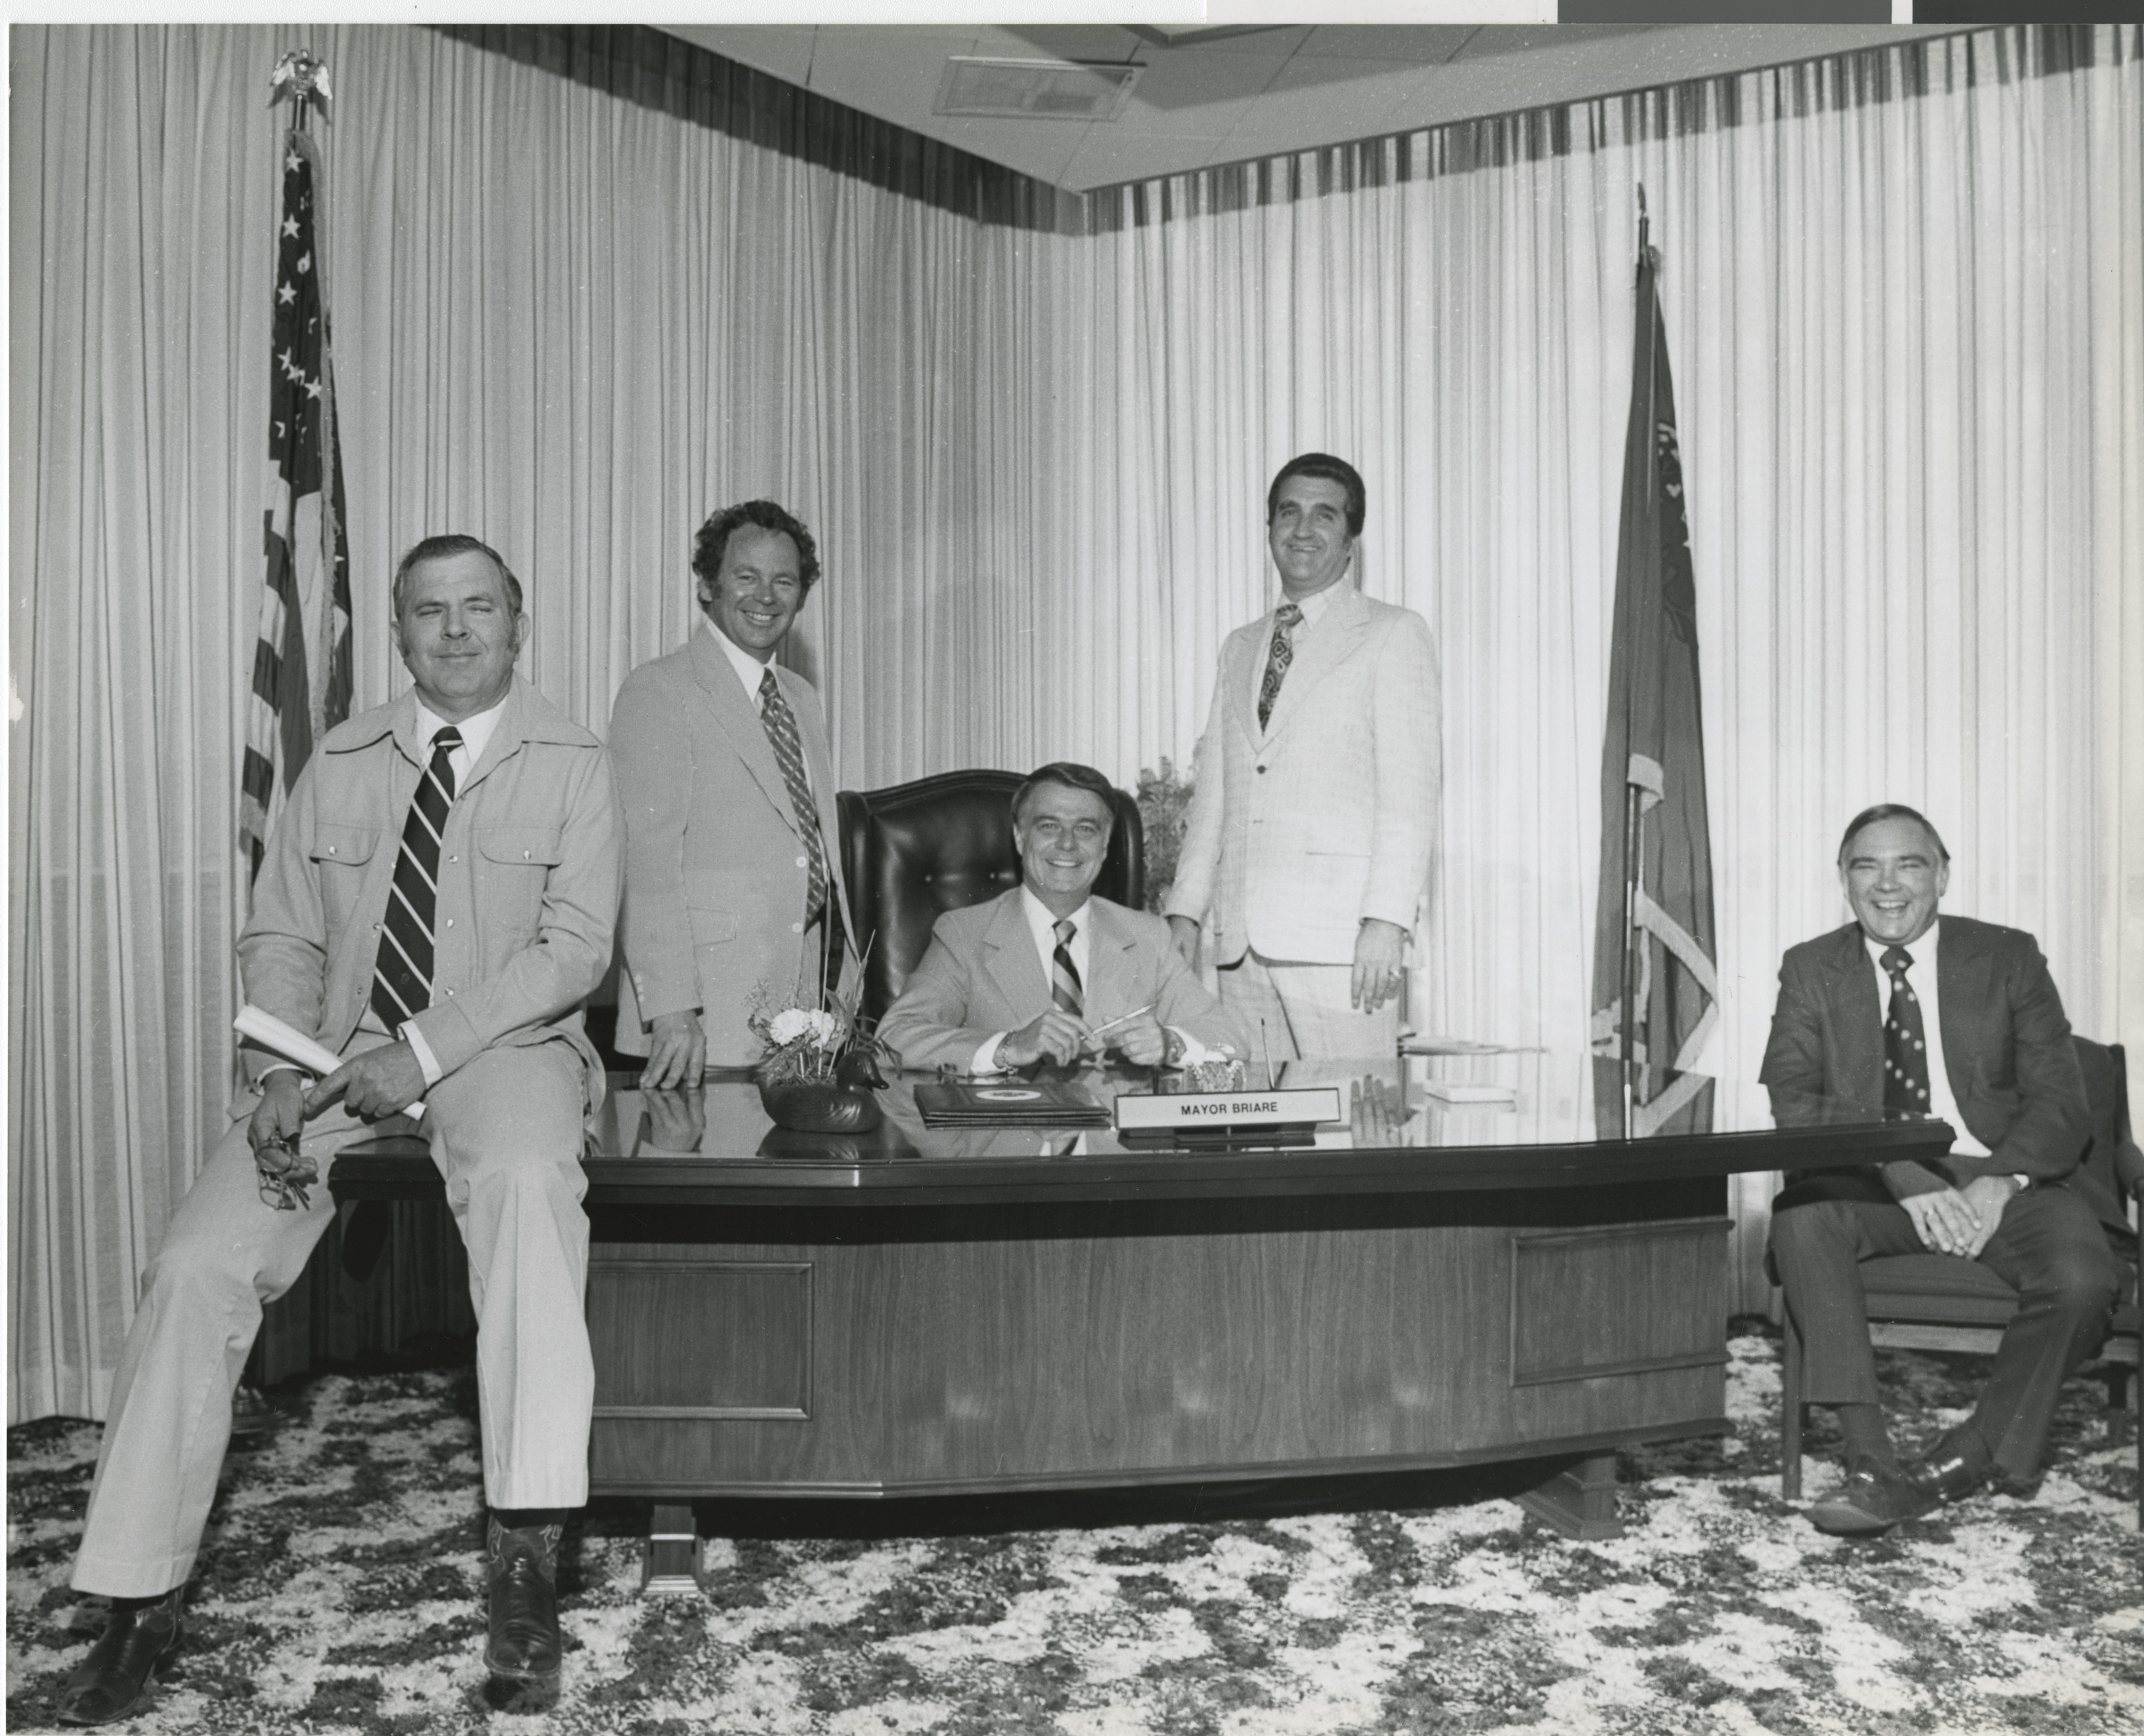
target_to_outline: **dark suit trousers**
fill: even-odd
[[[2061,1383],[2102,1341],[2117,1277],[2105,1234],[2088,1207],[2077,1196],[2057,1187],[2033,1188],[2012,1200],[1978,1260],[2020,1292],[2021,1308],[2005,1331],[1973,1419],[2002,1472],[2027,1480],[2038,1469]],[[1770,1245],[1788,1308],[1804,1346],[1804,1396],[1811,1402],[1830,1405],[1879,1401],[1859,1262],[1878,1256],[1927,1252],[1902,1206],[1857,1200],[1824,1199],[1788,1208],[1773,1219]]]

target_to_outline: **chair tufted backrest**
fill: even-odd
[[[990,769],[951,771],[874,792],[842,791],[837,796],[843,856],[859,952],[870,945],[859,1010],[868,1019],[882,1017],[922,957],[939,915],[992,898],[1019,883],[1020,870],[1011,831],[1010,797],[1023,780],[1020,774]],[[1144,898],[1143,829],[1135,801],[1118,790],[1110,846],[1094,890],[1112,900],[1139,909]]]

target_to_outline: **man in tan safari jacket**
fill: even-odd
[[[343,1064],[318,1082],[265,1051],[245,1053],[250,1085],[143,1277],[141,1305],[120,1358],[73,1585],[112,1599],[110,1624],[62,1696],[62,1721],[87,1725],[127,1717],[147,1704],[153,1666],[171,1645],[230,1432],[231,1400],[267,1302],[292,1286],[336,1208],[326,1185],[335,1153],[377,1118],[415,1104],[467,1249],[476,1320],[484,1476],[489,1504],[487,1664],[497,1705],[534,1710],[556,1692],[560,1661],[553,1580],[563,1510],[584,1504],[593,1376],[582,1304],[588,1246],[580,1157],[585,1118],[603,1090],[602,1067],[582,1032],[582,1004],[608,966],[619,895],[623,834],[604,749],[514,672],[529,628],[519,583],[496,553],[470,537],[421,541],[403,560],[393,584],[396,637],[414,690],[335,728],[318,745],[270,837],[238,951],[246,999],[340,1055]]]

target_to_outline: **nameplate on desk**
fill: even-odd
[[[1122,1094],[1114,1099],[1115,1127],[1119,1132],[1149,1133],[1214,1128],[1234,1132],[1308,1126],[1342,1118],[1340,1093],[1336,1086],[1244,1093]]]

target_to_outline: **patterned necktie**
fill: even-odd
[[[371,1006],[390,1033],[431,1004],[438,866],[446,818],[454,795],[455,778],[449,754],[463,742],[459,728],[449,725],[434,735],[429,762],[417,786],[408,812],[386,910],[371,996]]]
[[[759,690],[762,723],[782,771],[808,858],[808,885],[805,920],[807,925],[817,919],[825,906],[827,880],[822,842],[816,809],[806,776],[796,721],[777,683],[772,667],[764,670]]]
[[[1081,980],[1069,950],[1078,925],[1070,919],[1063,919],[1053,925],[1057,943],[1052,955],[1052,999],[1056,1007],[1075,1018],[1083,1016],[1083,998]]]
[[[1913,960],[1905,948],[1893,945],[1882,953],[1881,962],[1893,985],[1884,1027],[1884,1109],[1888,1119],[1922,1118],[1932,1112],[1928,1059],[1921,1009],[1905,975]]]
[[[1292,603],[1284,603],[1276,610],[1274,630],[1258,701],[1257,713],[1262,730],[1266,727],[1286,673],[1293,661],[1292,630],[1303,620],[1301,608]]]

